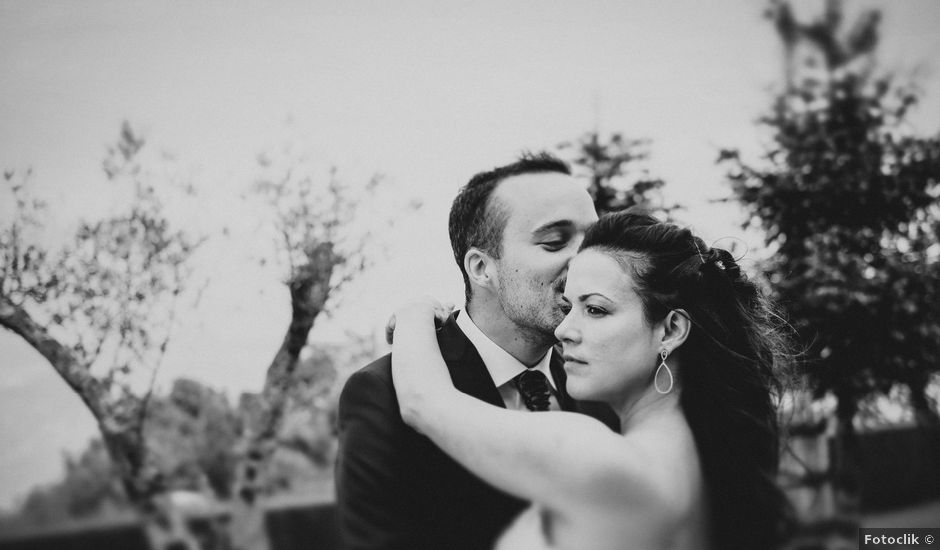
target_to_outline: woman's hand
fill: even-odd
[[[437,408],[445,404],[452,393],[457,391],[453,386],[448,369],[442,357],[435,328],[437,321],[446,319],[452,308],[429,298],[422,298],[407,303],[396,310],[387,327],[387,334],[390,338],[392,332],[396,332],[392,352],[392,377],[403,420],[418,431],[424,431],[424,422],[433,417]]]
[[[401,306],[392,314],[387,323],[385,329],[386,342],[391,345],[394,339],[394,333],[397,322],[398,315],[415,315],[429,317],[433,315],[435,326],[439,328],[447,319],[452,313],[455,308],[453,303],[446,302],[442,303],[430,297],[422,297],[406,303]]]

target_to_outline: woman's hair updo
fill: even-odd
[[[649,324],[661,321],[671,310],[684,309],[692,326],[686,341],[675,351],[681,358],[678,375],[681,407],[695,437],[705,478],[716,548],[723,550],[761,550],[777,547],[790,525],[790,506],[775,480],[779,461],[779,432],[775,400],[783,389],[778,375],[789,361],[788,330],[756,284],[749,280],[728,250],[709,247],[689,230],[631,209],[606,215],[587,231],[580,250],[592,249],[607,253],[621,264],[631,276]]]

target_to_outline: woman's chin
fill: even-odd
[[[576,400],[587,401],[597,400],[596,392],[592,392],[587,382],[576,375],[569,374],[566,383],[566,390],[569,396]]]

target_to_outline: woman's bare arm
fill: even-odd
[[[398,313],[392,357],[392,372],[403,420],[430,438],[449,455],[487,482],[511,494],[560,509],[594,503],[607,505],[613,502],[626,505],[625,499],[639,498],[648,491],[640,476],[628,475],[637,458],[621,437],[593,418],[569,412],[528,412],[512,411],[489,405],[455,389],[440,353],[433,325],[433,314],[430,304],[407,308]]]

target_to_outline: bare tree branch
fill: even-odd
[[[5,296],[0,296],[0,325],[17,334],[42,355],[63,379],[83,400],[96,419],[104,418],[108,412],[106,407],[107,395],[97,379],[89,373],[88,367],[77,359],[71,351],[50,335],[45,328],[41,326],[20,306],[12,302]]]

